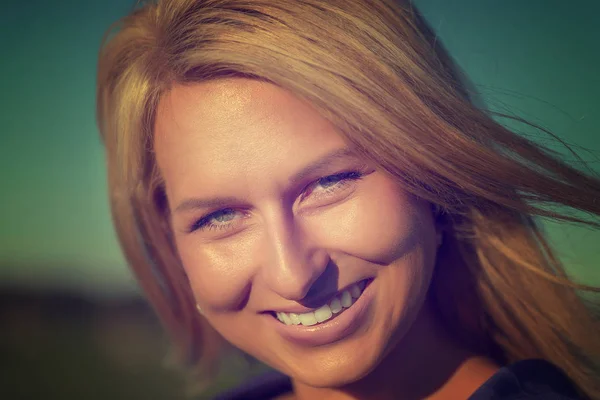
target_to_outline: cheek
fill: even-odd
[[[255,257],[250,252],[248,246],[244,246],[243,241],[237,242],[233,241],[207,245],[198,243],[191,237],[180,241],[178,247],[181,259],[187,274],[196,299],[216,310],[234,309],[241,306],[247,296],[250,286],[252,269],[251,264]]]
[[[386,265],[414,250],[416,246],[426,245],[432,233],[432,223],[427,218],[426,207],[410,195],[401,190],[397,185],[381,176],[377,176],[370,180],[368,185],[363,185],[353,199],[342,206],[332,210],[319,223],[318,230],[325,233],[321,241],[330,247],[371,262]]]

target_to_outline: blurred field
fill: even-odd
[[[168,349],[168,343],[155,316],[142,299],[136,297],[102,302],[95,302],[73,295],[62,293],[39,293],[3,289],[0,294],[0,399],[39,399],[52,400],[56,399],[117,400],[121,399],[170,400],[190,399],[184,395],[184,379],[180,374],[164,367],[163,362]],[[208,391],[192,399],[208,399],[213,394],[242,380],[246,370],[232,365],[227,374]]]

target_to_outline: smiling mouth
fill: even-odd
[[[294,325],[313,326],[334,319],[351,307],[362,294],[373,279],[366,279],[352,285],[334,296],[328,303],[318,308],[308,312],[300,314],[295,313],[275,312],[271,312],[272,316],[278,319],[282,324],[289,325]]]

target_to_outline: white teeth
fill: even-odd
[[[329,307],[332,313],[338,313],[342,310],[342,306],[340,300],[336,297],[335,297],[330,304]]]
[[[342,294],[341,299],[341,305],[346,308],[350,307],[352,304],[352,298],[350,294],[346,289]]]
[[[287,325],[293,324],[290,318],[286,313],[282,312],[278,312],[277,315],[277,319],[281,322]]]
[[[355,284],[356,285],[352,285],[351,289],[350,287],[351,296],[355,299],[357,299],[361,294],[361,289]]]
[[[333,314],[329,306],[327,304],[314,311],[314,314],[316,319],[319,323],[327,320],[331,318]]]
[[[359,298],[366,285],[365,281],[362,281],[357,284],[352,285],[349,289],[343,291],[341,295],[334,297],[332,301],[313,311],[301,314],[292,313],[278,312],[276,314],[277,319],[286,325],[298,325],[311,326],[331,319],[333,315],[342,312],[344,308],[349,308],[357,298]]]
[[[318,322],[314,314],[314,312],[308,312],[310,313],[299,314],[298,316],[300,321],[302,325],[307,326],[311,326],[317,324]]]
[[[289,316],[291,320],[294,325],[299,325],[301,323],[297,313],[290,313]]]
[[[292,323],[291,319],[287,314],[282,312],[281,315],[282,313],[283,322],[287,325],[291,325]]]

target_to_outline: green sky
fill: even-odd
[[[0,124],[3,134],[0,149],[0,174],[3,189],[0,199],[0,280],[30,286],[55,286],[81,289],[89,293],[120,294],[135,290],[135,284],[125,265],[112,229],[107,202],[103,154],[94,119],[94,87],[96,57],[102,35],[110,23],[127,12],[133,1],[109,0],[99,1],[4,1],[0,26],[3,54],[0,70]],[[592,0],[570,2],[546,0],[420,0],[416,2],[453,55],[475,83],[491,106],[541,124],[574,146],[595,170],[599,171],[600,78],[597,73],[600,57],[598,50],[600,3]],[[600,284],[599,251],[600,233],[581,228],[547,225],[567,265],[583,282]],[[580,147],[595,151],[585,153]]]

